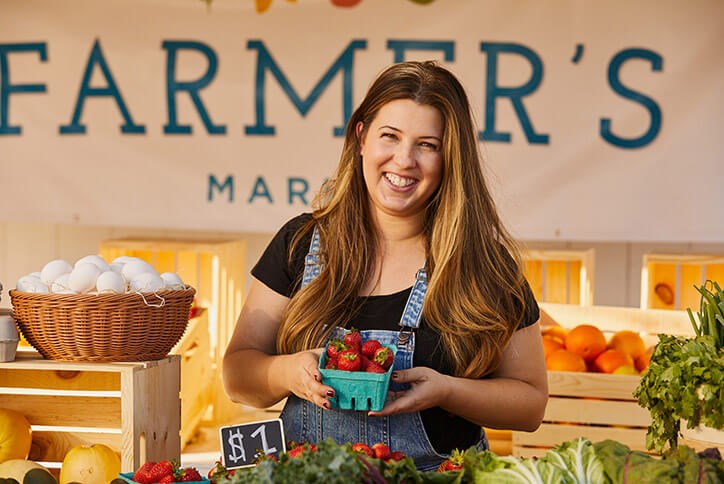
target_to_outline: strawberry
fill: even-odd
[[[371,359],[373,358],[376,351],[382,346],[379,341],[374,339],[370,339],[363,343],[360,350],[361,354]]]
[[[137,471],[133,474],[132,480],[141,484],[153,484],[153,481],[149,474],[150,471],[156,463],[152,461],[148,461],[139,467]]]
[[[463,468],[463,463],[464,453],[454,448],[448,459],[442,462],[438,467],[437,472],[458,471]]]
[[[167,460],[157,462],[150,470],[149,473],[149,477],[151,478],[151,482],[155,483],[159,483],[165,476],[169,475],[173,475],[176,470],[176,466],[171,461]]]
[[[358,371],[361,369],[362,359],[357,351],[353,349],[348,349],[350,350],[345,350],[340,353],[337,362],[337,369],[345,371]]]
[[[325,364],[324,368],[327,369],[338,369],[337,366],[337,359],[329,359]]]
[[[375,457],[382,460],[386,460],[391,456],[391,452],[389,448],[386,444],[382,443],[376,443],[372,445],[372,449],[375,453]]]
[[[350,346],[344,343],[338,339],[333,339],[328,342],[326,349],[326,352],[329,359],[337,359],[339,352],[350,348]]]
[[[313,452],[317,450],[316,445],[312,444],[300,444],[290,449],[287,453],[290,458],[295,458],[301,456],[303,452],[308,451]]]
[[[367,365],[363,370],[363,371],[371,373],[386,373],[387,370],[374,361],[369,361],[368,359],[369,363]]]
[[[358,352],[362,345],[362,338],[360,333],[356,328],[352,328],[345,333],[343,339],[343,343],[347,345],[351,348],[357,349]]]
[[[373,450],[367,444],[358,442],[352,445],[352,450],[355,452],[362,453],[367,455],[371,457],[375,457],[375,454]]]
[[[403,460],[407,457],[406,456],[403,452],[399,451],[393,451],[395,452],[391,452],[390,459],[391,459],[395,461],[399,461]]]
[[[387,347],[381,347],[376,351],[374,355],[373,360],[381,366],[386,370],[391,366],[394,360],[394,355],[392,351]]]
[[[192,467],[188,467],[180,470],[178,474],[180,478],[177,480],[184,482],[197,482],[203,480],[200,474],[196,468]]]
[[[173,474],[167,474],[158,481],[156,481],[160,484],[166,484],[174,482],[176,482],[176,480]]]

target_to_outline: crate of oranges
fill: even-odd
[[[685,311],[645,310],[634,308],[570,305],[541,303],[541,307],[553,320],[547,324],[542,324],[541,334],[548,372],[549,399],[542,425],[535,433],[512,432],[512,444],[513,454],[520,457],[540,456],[557,443],[582,436],[594,441],[612,439],[622,442],[634,450],[647,451],[644,438],[651,419],[648,411],[638,405],[633,393],[640,380],[640,374],[645,371],[658,334],[692,335],[692,328]]]

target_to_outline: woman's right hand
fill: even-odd
[[[318,362],[324,348],[317,348],[315,349],[299,352],[288,356],[287,370],[286,373],[289,390],[298,397],[309,401],[317,405],[326,409],[330,408],[329,398],[334,397],[334,389],[327,385],[321,383],[322,379],[318,367]]]

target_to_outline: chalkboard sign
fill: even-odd
[[[220,428],[220,435],[223,465],[228,469],[250,466],[254,465],[256,459],[263,454],[278,456],[286,451],[283,425],[281,419],[268,420],[252,422]]]

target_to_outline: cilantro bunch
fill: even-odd
[[[700,287],[695,287],[701,295],[700,308],[695,317],[691,309],[687,309],[696,336],[692,339],[659,334],[659,342],[654,349],[649,366],[634,394],[640,405],[651,412],[652,423],[647,432],[647,448],[661,452],[667,443],[674,449],[677,445],[681,420],[687,420],[687,428],[694,428],[701,424],[718,429],[724,428],[724,409],[721,404],[724,399],[724,304],[724,292],[716,282],[708,281]]]

